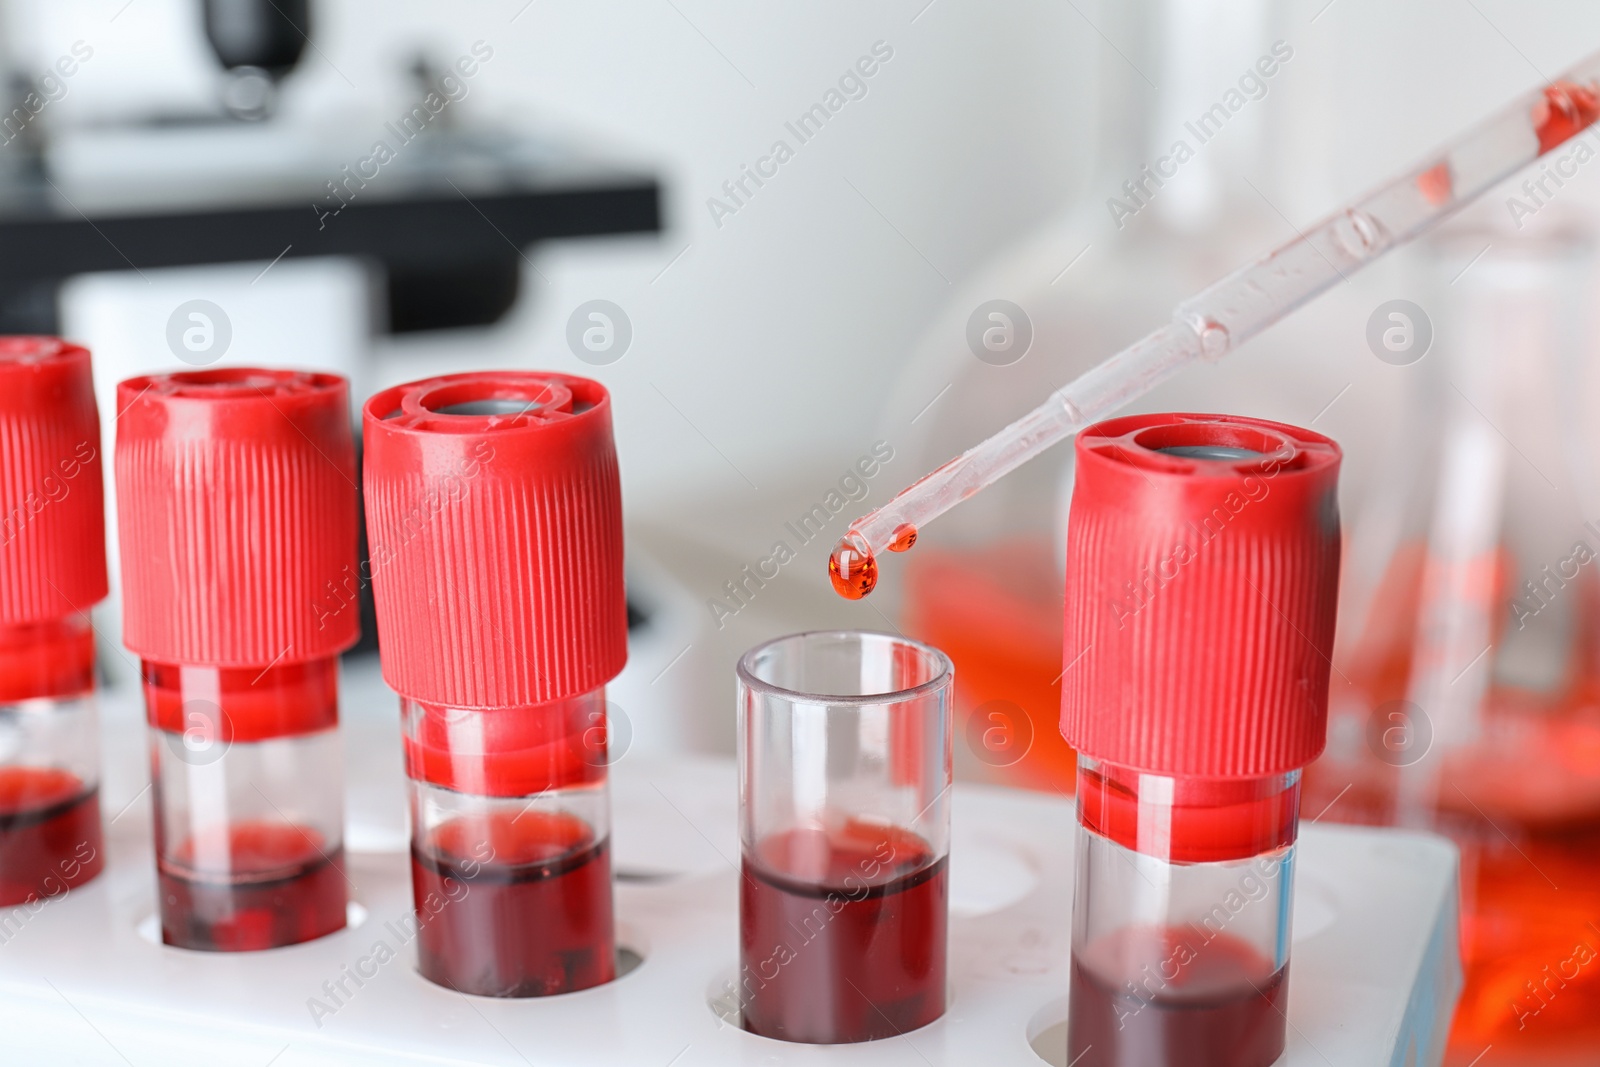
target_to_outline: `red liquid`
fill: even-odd
[[[163,941],[168,945],[208,951],[253,951],[303,942],[340,930],[346,925],[346,886],[342,846],[323,851],[321,837],[315,830],[282,824],[244,823],[228,828],[226,846],[231,867],[225,875],[194,870],[187,861],[196,854],[192,841],[184,841],[169,859],[158,861]],[[204,859],[214,854],[214,849],[201,848],[198,854]]]
[[[1285,1049],[1286,965],[1273,972],[1269,963],[1245,943],[1223,933],[1208,941],[1204,932],[1125,930],[1090,945],[1087,961],[1074,951],[1072,960],[1067,1059],[1075,1067],[1270,1067]]]
[[[945,1008],[947,915],[947,859],[934,859],[926,843],[909,831],[852,821],[840,831],[793,830],[764,839],[744,860],[741,884],[741,983],[744,1028],[759,1035],[792,1041],[823,1044],[864,1041],[893,1036],[925,1025],[942,1016]]]
[[[1594,86],[1585,87],[1568,82],[1560,81],[1544,89],[1544,99],[1534,109],[1532,119],[1539,141],[1541,155],[1551,151],[1591,125],[1600,117],[1600,98]]]
[[[44,697],[75,697],[92,690],[94,671],[94,635],[86,617],[79,615],[49,622],[6,626],[0,624],[0,704]]]
[[[890,551],[897,552],[906,552],[916,544],[918,533],[917,529],[914,525],[907,523],[899,526],[894,530],[893,538],[888,546]]]
[[[15,905],[66,892],[99,874],[104,862],[97,789],[85,789],[81,780],[69,772],[53,768],[17,766],[0,768],[0,905]]]
[[[1063,622],[1062,591],[1052,544],[1042,537],[1001,541],[981,551],[957,552],[931,545],[922,547],[908,562],[902,626],[907,634],[943,650],[955,662],[955,695],[963,720],[991,701],[1008,701],[1029,721],[1026,730],[1030,741],[1020,759],[1006,767],[986,768],[989,780],[1070,796],[1076,775],[1077,755],[1060,736]]]
[[[1176,863],[1217,862],[1254,858],[1294,844],[1298,821],[1300,790],[1298,782],[1285,787],[1273,780],[1226,780],[1178,779],[1167,813],[1165,846],[1146,841],[1144,851]],[[1148,795],[1139,795],[1139,772],[1107,763],[1096,770],[1081,771],[1078,783],[1078,813],[1082,826],[1131,850],[1140,850],[1140,830],[1149,828]]]
[[[1444,160],[1418,176],[1416,180],[1417,187],[1429,204],[1436,206],[1446,203],[1453,194],[1453,180],[1450,164]]]
[[[1551,692],[1535,692],[1494,681],[1482,700],[1482,739],[1446,755],[1434,808],[1435,828],[1461,847],[1461,933],[1465,983],[1456,1010],[1445,1061],[1455,1067],[1495,1063],[1511,1067],[1593,1064],[1600,1037],[1600,877],[1600,660],[1600,589],[1587,577],[1570,593],[1579,598],[1566,681]],[[1424,575],[1432,563],[1422,542],[1410,542],[1395,550],[1360,633],[1340,667],[1375,719],[1386,702],[1406,697],[1420,650],[1415,636],[1424,606]],[[1396,818],[1400,770],[1375,758],[1370,724],[1364,717],[1352,752],[1329,752],[1306,770],[1304,811],[1330,821],[1385,825]],[[1516,622],[1505,606],[1517,590],[1517,560],[1503,547],[1480,561],[1473,579],[1499,628]]]
[[[425,850],[412,847],[413,895],[419,922],[418,951],[419,972],[432,982],[466,993],[499,997],[532,997],[571,992],[603,984],[615,978],[615,946],[608,841],[596,841],[588,825],[572,815],[528,812],[452,819],[433,830]]]
[[[600,783],[605,780],[607,724],[603,704],[582,697],[539,705],[481,711],[413,703],[404,739],[407,776],[413,780],[476,796],[527,797],[547,791]]]
[[[842,540],[829,557],[829,574],[835,591],[842,597],[852,600],[862,599],[873,591],[877,582],[878,568],[875,558],[871,554],[861,552],[846,540]]]
[[[338,721],[337,683],[338,657],[332,657],[259,669],[177,665],[142,660],[148,724],[155,728],[177,736],[196,731],[204,741],[230,744],[301,735],[336,728]],[[194,703],[197,698],[216,710],[197,714]]]

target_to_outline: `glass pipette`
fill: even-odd
[[[830,556],[829,568],[834,587],[843,596],[855,600],[871,592],[877,581],[877,552],[907,550],[926,524],[1028,460],[1156,387],[1196,360],[1216,360],[1361,267],[1431,227],[1506,178],[1587,128],[1600,116],[1600,53],[1595,53],[1545,88],[1526,94],[1408,170],[1176,307],[1171,321],[1054,392],[1044,403],[976,446],[923,477],[876,510],[853,522]]]

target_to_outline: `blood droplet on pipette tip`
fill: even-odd
[[[877,563],[870,549],[859,535],[847,535],[838,543],[829,559],[829,574],[835,591],[842,597],[852,600],[861,599],[870,594],[875,587],[877,579]]]
[[[905,552],[916,544],[918,532],[914,524],[904,523],[896,527],[891,541],[888,546],[889,550],[895,552]]]
[[[1534,128],[1539,140],[1540,155],[1548,153],[1600,119],[1600,93],[1593,84],[1587,87],[1564,81],[1559,81],[1544,89],[1544,98],[1535,106],[1531,116]]]
[[[1448,160],[1442,161],[1418,175],[1416,179],[1417,188],[1430,205],[1439,206],[1449,201],[1453,194],[1453,178]]]

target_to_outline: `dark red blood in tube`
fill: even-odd
[[[422,848],[412,847],[412,876],[417,920],[419,971],[429,980],[461,992],[498,997],[544,996],[589,988],[613,979],[615,964],[609,848],[582,820],[568,814],[530,811],[517,815],[458,818],[438,826]]]
[[[1225,934],[1193,930],[1121,930],[1089,948],[1090,960],[1073,954],[1067,1060],[1077,1067],[1146,1067],[1151,1064],[1183,1063],[1187,1067],[1264,1067],[1277,1061],[1285,1046],[1284,1014],[1287,964],[1277,969],[1242,941]]]
[[[0,905],[16,905],[41,897],[59,894],[94,877],[103,867],[98,791],[85,786],[75,774],[55,768],[15,766],[0,768]]]
[[[220,839],[186,840],[158,863],[163,942],[185,948],[214,951],[251,951],[308,941],[345,927],[347,890],[341,849],[326,850],[317,831],[293,825],[242,822],[227,828]],[[230,865],[225,875],[209,877],[196,861],[218,852],[228,855]]]
[[[923,840],[906,830],[854,821],[839,830],[796,829],[764,839],[745,857],[741,882],[742,1002],[745,1029],[769,1037],[808,1043],[845,1043],[889,1037],[926,1025],[943,1014],[946,943],[947,859],[936,859]]]

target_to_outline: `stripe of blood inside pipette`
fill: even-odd
[[[904,523],[895,528],[892,539],[887,547],[894,552],[905,552],[914,546],[917,540],[918,532],[914,524]]]
[[[1442,161],[1417,176],[1416,183],[1418,189],[1430,205],[1438,206],[1448,202],[1453,193],[1453,181],[1449,161]]]
[[[1538,137],[1541,155],[1548,153],[1600,119],[1600,95],[1593,84],[1587,87],[1564,81],[1559,81],[1544,89],[1544,99],[1535,106],[1531,116],[1535,131]]]

